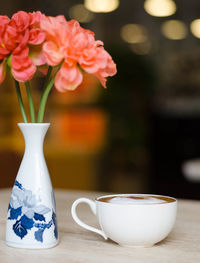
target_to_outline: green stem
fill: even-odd
[[[48,96],[54,84],[56,74],[55,74],[49,83],[46,87],[42,96],[40,103],[38,114],[38,120],[37,118],[38,123],[42,123],[43,121],[45,108]]]
[[[53,68],[54,67],[50,66],[49,65],[48,70],[45,81],[44,86],[45,89],[48,84],[50,79],[50,78]]]
[[[31,122],[34,123],[35,123],[35,114],[34,105],[32,97],[30,88],[30,84],[29,82],[25,82],[26,90],[27,93],[29,106],[30,110]]]
[[[15,84],[17,96],[20,108],[20,109],[23,119],[25,123],[28,123],[27,117],[25,111],[23,103],[21,94],[20,89],[19,83],[15,80]]]

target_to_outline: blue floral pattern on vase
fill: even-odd
[[[12,193],[8,209],[8,220],[15,220],[15,223],[13,225],[13,229],[14,233],[22,239],[26,236],[31,229],[35,227],[37,229],[34,234],[36,240],[43,243],[43,234],[45,230],[54,227],[54,235],[57,240],[58,237],[57,226],[55,202],[54,195],[52,191],[52,200],[53,206],[52,210],[49,208],[39,203],[32,191],[26,189],[16,180],[14,186]],[[46,222],[45,214],[52,213],[50,222]]]

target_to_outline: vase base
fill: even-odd
[[[26,249],[46,249],[54,247],[58,245],[59,241],[55,242],[56,243],[44,244],[37,244],[39,245],[31,244],[21,244],[13,242],[7,241],[6,240],[6,244],[11,247]]]

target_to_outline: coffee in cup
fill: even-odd
[[[117,195],[115,195],[113,196],[102,197],[98,198],[99,201],[104,202],[119,204],[157,204],[168,202],[173,202],[174,200],[173,198],[162,196],[148,195],[144,196],[136,195],[127,195],[123,196]]]

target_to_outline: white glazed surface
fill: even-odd
[[[56,213],[52,186],[45,160],[43,152],[43,144],[44,138],[50,124],[46,123],[40,124],[20,123],[18,125],[24,135],[25,143],[25,152],[16,179],[22,186],[24,188],[21,190],[15,186],[13,188],[11,199],[14,199],[14,205],[17,206],[18,199],[22,194],[22,216],[25,211],[27,215],[33,211],[26,212],[26,210],[42,211],[43,206],[43,215],[46,221],[34,220],[36,224],[49,222],[52,218],[52,210]],[[36,227],[32,227],[31,229],[27,229],[27,234],[21,238],[13,232],[13,224],[21,218],[19,217],[15,220],[9,220],[10,213],[8,211],[8,216],[6,230],[6,242],[9,246],[25,248],[46,248],[55,246],[58,242],[57,238],[55,238],[53,225],[45,230],[43,233],[43,242],[36,240],[34,233],[40,229]],[[27,194],[27,204],[23,195]],[[31,203],[35,202],[35,206],[31,208]],[[29,217],[33,220],[33,216],[29,215]]]
[[[177,206],[177,202],[174,198],[174,202],[169,202],[149,204],[141,203],[115,203],[105,202],[99,201],[99,198],[97,198],[93,206],[93,213],[96,208],[95,214],[96,213],[99,223],[101,227],[101,230],[94,229],[84,223],[77,218],[76,213],[76,207],[78,203],[85,202],[92,206],[87,200],[92,201],[84,198],[76,200],[72,207],[72,215],[74,219],[78,224],[87,229],[98,233],[104,237],[105,239],[109,238],[116,242],[122,246],[145,247],[150,247],[164,239],[171,231],[175,222]],[[145,195],[138,195],[141,196],[147,196]],[[128,195],[124,195],[125,198]]]

